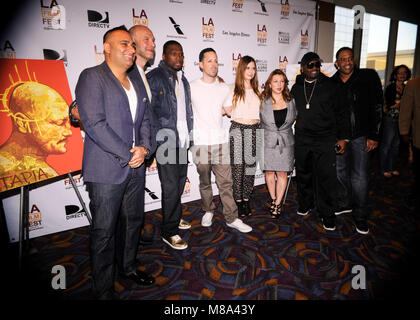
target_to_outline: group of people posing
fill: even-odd
[[[207,48],[199,52],[199,66],[203,76],[189,83],[183,72],[184,55],[181,43],[171,40],[163,45],[162,59],[157,67],[145,74],[145,65],[155,57],[155,38],[150,28],[137,25],[128,30],[124,26],[108,30],[103,38],[105,61],[100,65],[86,69],[81,73],[76,88],[76,99],[81,120],[86,133],[83,158],[83,176],[89,194],[92,223],[90,230],[90,249],[92,265],[93,292],[100,299],[114,298],[113,284],[117,266],[120,277],[130,279],[143,286],[151,286],[155,279],[138,268],[136,254],[144,219],[145,160],[155,156],[161,186],[162,216],[161,235],[164,242],[174,249],[183,250],[189,246],[179,235],[179,229],[188,229],[192,225],[182,218],[181,198],[185,185],[188,167],[188,150],[190,150],[199,175],[200,191],[204,213],[200,224],[205,227],[211,226],[216,208],[213,199],[211,176],[213,171],[223,207],[223,213],[227,226],[245,233],[253,228],[240,219],[252,215],[251,200],[257,163],[263,168],[270,196],[269,213],[272,218],[279,218],[282,213],[288,173],[296,169],[298,215],[304,216],[316,209],[326,230],[335,230],[335,216],[352,211],[357,232],[368,234],[368,153],[378,146],[383,100],[381,81],[374,70],[357,68],[354,63],[352,49],[345,47],[337,51],[335,63],[338,71],[331,79],[320,72],[322,60],[315,52],[308,52],[300,59],[301,71],[289,92],[287,76],[279,69],[272,71],[260,93],[255,59],[245,55],[239,61],[234,84],[228,85],[218,75],[218,58],[215,49]],[[224,116],[230,117],[231,125],[228,134],[223,126]]]

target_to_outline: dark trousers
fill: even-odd
[[[91,201],[89,205],[92,216],[92,224],[90,228],[90,247],[91,265],[93,284],[93,292],[96,297],[100,298],[113,291],[115,271],[115,259],[117,260],[119,271],[122,273],[127,274],[135,270],[137,266],[135,264],[139,238],[144,220],[144,186],[145,182],[144,171],[144,166],[139,168],[130,170],[130,174],[124,182],[120,184],[106,184],[91,182],[86,182],[88,192]]]
[[[336,164],[336,157],[334,149],[335,138],[318,138],[296,135],[295,144],[295,163],[297,187],[297,197],[300,210],[306,211],[316,206],[321,217],[329,217],[334,218],[335,216],[337,181]]]
[[[179,154],[185,154],[186,149],[180,149],[176,148],[176,161],[172,161],[169,163],[160,163],[158,158],[157,161],[158,174],[161,186],[162,208],[162,213],[163,217],[161,231],[162,236],[166,238],[179,234],[179,223],[182,216],[181,196],[182,196],[185,186],[189,164],[180,162]],[[180,159],[186,159],[182,155]]]
[[[339,208],[353,208],[353,215],[356,220],[367,220],[369,212],[367,207],[368,201],[368,180],[369,158],[369,153],[366,151],[367,145],[366,146],[367,137],[360,137],[355,139],[350,140],[345,153],[341,155],[337,155],[337,174],[339,182],[338,191],[338,202],[337,204]]]
[[[413,166],[414,172],[414,183],[412,191],[412,194],[415,198],[415,203],[417,212],[419,212],[420,210],[420,198],[419,194],[420,186],[420,148],[418,148],[413,145],[412,150],[413,148],[413,156],[414,164],[413,162],[414,168]]]
[[[398,119],[394,120],[394,119],[388,116],[384,116],[382,123],[382,136],[380,148],[380,164],[382,173],[385,172],[391,172],[395,170],[395,166],[399,150],[400,140],[398,124]]]

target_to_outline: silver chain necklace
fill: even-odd
[[[306,109],[310,109],[310,102],[312,98],[314,91],[317,81],[317,79],[315,80],[314,85],[312,89],[311,94],[309,98],[309,101],[306,94],[306,81],[304,78],[304,93],[306,104]]]

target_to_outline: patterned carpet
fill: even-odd
[[[374,155],[372,163],[370,187],[370,204],[372,211],[369,221],[371,231],[367,236],[356,233],[351,215],[345,213],[337,218],[337,230],[325,232],[316,211],[304,217],[296,215],[296,185],[293,179],[287,198],[285,210],[280,219],[274,220],[267,214],[268,196],[266,186],[256,186],[252,199],[253,215],[244,220],[254,228],[250,234],[243,234],[227,227],[222,216],[219,198],[215,197],[218,208],[211,228],[205,228],[200,225],[202,213],[200,201],[191,202],[184,206],[183,218],[192,223],[192,229],[180,230],[180,234],[189,244],[189,249],[181,251],[173,250],[160,240],[160,229],[161,214],[159,210],[146,213],[145,232],[154,236],[153,244],[139,246],[138,259],[141,263],[140,269],[156,276],[156,284],[144,290],[129,281],[116,279],[115,288],[122,299],[131,300],[288,300],[350,300],[397,299],[410,298],[419,285],[417,245],[419,241],[420,218],[408,196],[412,180],[411,166],[405,161],[401,161],[401,176],[386,179],[379,173]],[[19,276],[23,287],[10,277],[3,280],[9,286],[12,295],[45,297],[63,300],[92,300],[88,246],[88,227],[31,239],[29,251],[24,261],[25,273]],[[67,277],[66,290],[51,290],[51,268],[58,264],[65,266]],[[353,289],[352,280],[358,272],[352,273],[353,266],[364,266],[366,273],[366,289]],[[11,255],[8,272],[16,275],[16,246],[8,246],[7,251]],[[408,159],[404,153],[401,159]]]

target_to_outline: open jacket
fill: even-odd
[[[75,91],[79,111],[86,133],[84,144],[83,161],[83,173],[84,181],[115,184],[122,183],[128,175],[130,170],[128,163],[132,157],[130,150],[134,146],[144,146],[153,152],[151,130],[151,125],[148,112],[149,102],[144,84],[133,73],[127,72],[137,96],[137,107],[136,116],[133,122],[127,95],[120,83],[108,66],[106,62],[101,63],[103,64],[83,70],[79,77]],[[138,168],[140,174],[144,174],[145,168],[144,164]]]
[[[296,112],[295,103],[293,99],[289,102],[287,102],[287,114],[284,123],[278,128],[275,123],[275,120],[273,110],[273,105],[270,98],[262,102],[263,106],[260,112],[261,126],[264,131],[264,148],[274,148],[279,144],[280,150],[285,147],[289,147],[294,145],[294,139],[292,127],[296,117]]]
[[[176,78],[172,71],[171,72],[164,62],[165,61],[160,61],[159,66],[147,73],[147,78],[152,94],[151,108],[153,128],[156,143],[159,145],[163,143],[167,140],[170,147],[179,147],[179,138],[177,130],[177,108],[180,107],[186,108],[187,124],[188,130],[190,133],[193,128],[193,115],[191,99],[190,85],[184,75],[182,77],[182,81],[184,85],[185,97],[185,105],[178,105],[176,97],[175,88]],[[156,136],[160,130],[164,130],[163,136],[167,135],[167,139],[160,141],[156,141]],[[190,147],[192,144],[192,137],[190,140]],[[162,131],[158,134],[162,137]]]
[[[339,75],[339,70],[334,74],[332,78],[339,86],[338,91],[341,99],[343,99],[349,113],[351,140],[363,136],[376,141],[380,140],[380,126],[382,118],[383,100],[383,95],[382,86],[378,75],[374,69],[363,69],[355,68],[349,79],[344,84]]]

